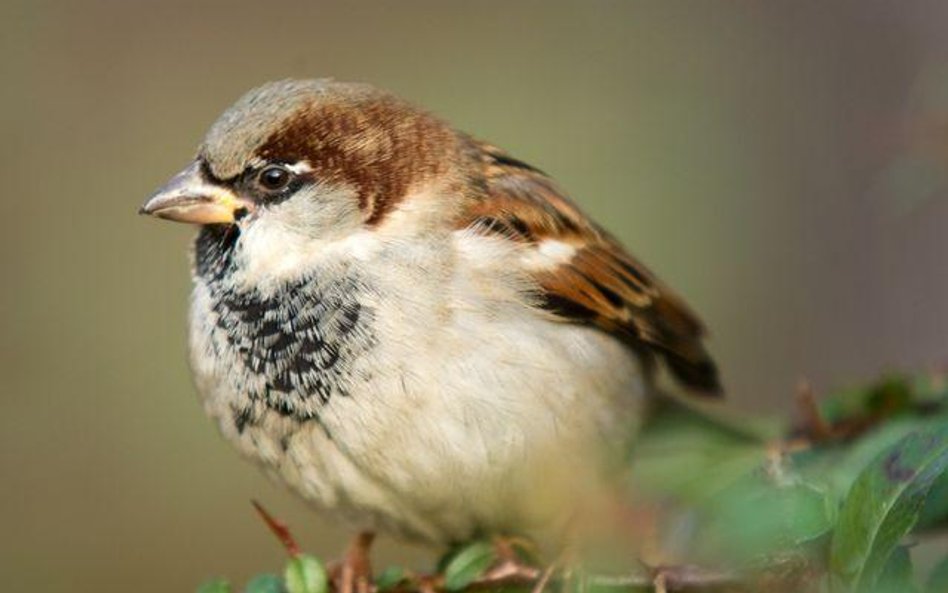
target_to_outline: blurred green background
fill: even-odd
[[[323,76],[371,82],[399,93],[555,175],[583,206],[689,299],[706,318],[735,408],[772,414],[790,413],[795,382],[806,375],[819,389],[856,381],[885,369],[934,367],[948,357],[948,34],[948,4],[936,1],[636,2],[172,2],[7,0],[0,7],[0,159],[4,189],[0,218],[2,391],[0,407],[0,582],[6,591],[188,591],[206,577],[224,573],[239,582],[251,573],[282,566],[282,551],[251,512],[251,497],[291,523],[305,548],[334,557],[346,531],[320,519],[237,457],[200,412],[186,365],[184,320],[189,283],[186,254],[192,230],[135,216],[142,199],[188,160],[209,123],[243,91],[268,79]],[[425,554],[383,540],[379,565],[390,559],[424,563]]]

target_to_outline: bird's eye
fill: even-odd
[[[260,186],[268,191],[279,191],[285,189],[290,183],[292,179],[292,173],[284,167],[275,165],[265,167],[260,172],[257,179]]]

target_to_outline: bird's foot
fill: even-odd
[[[330,579],[334,593],[370,593],[372,589],[372,573],[369,553],[374,537],[374,533],[369,531],[362,531],[354,538],[342,559],[330,568]]]
[[[536,557],[537,550],[533,543],[526,539],[517,537],[498,537],[493,540],[494,549],[497,559],[493,566],[478,579],[480,585],[527,583],[534,582],[542,575],[542,569],[538,568]]]
[[[569,576],[574,560],[574,552],[572,547],[567,547],[543,568],[538,559],[539,553],[534,543],[526,539],[513,537],[495,539],[495,545],[499,560],[498,564],[485,576],[489,578],[493,576],[496,580],[511,580],[532,583],[531,593],[544,593],[554,576],[558,575]]]

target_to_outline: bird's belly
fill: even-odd
[[[302,420],[265,408],[243,427],[235,419],[233,403],[243,395],[232,390],[234,370],[218,356],[216,364],[193,363],[208,413],[216,418],[224,435],[243,452],[322,510],[346,516],[362,526],[378,528],[416,539],[439,543],[462,540],[478,532],[550,532],[584,497],[595,496],[611,459],[619,457],[633,431],[644,389],[637,361],[625,347],[596,330],[542,320],[506,321],[485,329],[483,319],[471,319],[480,326],[477,334],[468,333],[462,323],[441,334],[434,349],[414,350],[404,345],[425,340],[425,336],[379,336],[377,348],[351,366],[354,380],[345,396],[331,398],[312,419]],[[221,347],[204,344],[192,334],[192,349]]]

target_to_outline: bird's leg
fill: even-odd
[[[523,563],[525,558],[532,559],[536,557],[538,553],[536,545],[530,540],[524,537],[516,536],[498,536],[493,539],[494,546],[499,559],[503,561],[509,561],[517,563]]]
[[[539,575],[531,589],[531,593],[545,593],[547,587],[554,575],[557,575],[568,582],[573,578],[576,566],[576,551],[572,545],[566,545],[556,556],[543,570]]]
[[[561,537],[560,549],[555,558],[537,575],[530,593],[545,593],[546,589],[554,575],[558,573],[565,579],[571,579],[575,568],[578,541],[580,532],[579,525],[581,513],[577,511],[565,524]]]
[[[545,590],[553,574],[560,568],[559,563],[559,558],[549,564],[543,571],[532,588],[530,593],[544,593]]]
[[[480,584],[487,585],[499,583],[524,582],[531,582],[537,579],[541,572],[529,559],[536,554],[535,546],[527,539],[515,537],[495,537],[493,543],[497,557],[497,563],[479,579]]]
[[[334,591],[338,593],[370,593],[372,583],[372,574],[369,553],[375,534],[370,531],[361,531],[352,541],[342,559],[332,570],[332,580]]]
[[[537,552],[533,543],[523,538],[509,537],[507,538],[495,538],[494,543],[497,553],[498,561],[495,566],[482,577],[479,584],[508,584],[520,582],[526,584],[532,583],[531,593],[543,593],[553,576],[565,568],[569,567],[572,561],[573,553],[571,548],[564,549],[555,559],[544,568],[538,567],[535,558]]]

